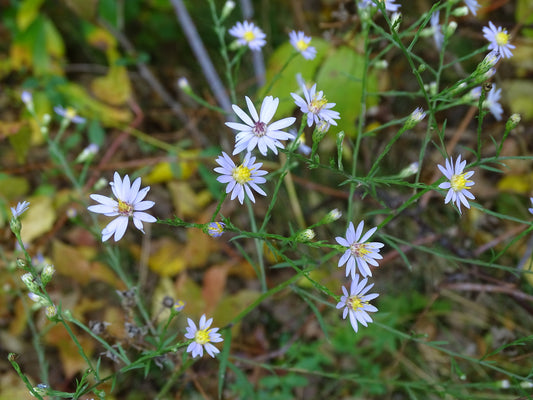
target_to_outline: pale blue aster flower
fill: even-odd
[[[304,32],[300,31],[296,32],[297,31],[290,31],[289,36],[291,45],[299,52],[300,52],[305,59],[310,60],[314,59],[317,53],[316,47],[310,46],[311,37],[305,36]]]
[[[478,14],[477,13],[477,8],[478,10],[481,6],[479,5],[477,0],[464,0],[464,2],[469,9],[472,13],[474,15]]]
[[[501,27],[497,27],[489,20],[489,27],[483,27],[484,36],[490,43],[488,47],[489,50],[496,50],[504,58],[510,58],[514,54],[510,51],[516,47],[510,44],[510,36],[507,31]]]
[[[267,174],[267,171],[261,170],[262,163],[255,163],[256,158],[251,156],[251,153],[247,153],[241,165],[237,166],[224,151],[221,156],[218,157],[216,161],[220,166],[213,170],[222,175],[216,179],[222,183],[227,183],[226,189],[226,193],[231,193],[231,200],[237,198],[242,205],[245,195],[255,204],[255,200],[252,189],[266,197],[266,193],[257,185],[267,182],[263,176]]]
[[[265,39],[266,35],[262,31],[261,29],[255,26],[255,24],[247,21],[239,22],[229,30],[229,34],[237,38],[237,42],[242,46],[248,46],[251,50],[256,51],[260,50],[266,43]]]
[[[470,205],[467,199],[475,199],[474,195],[469,190],[476,183],[468,179],[474,174],[474,171],[464,172],[464,169],[466,165],[466,160],[461,161],[461,155],[459,155],[455,163],[453,162],[453,158],[447,158],[445,162],[445,167],[438,165],[439,170],[442,172],[449,181],[440,184],[439,188],[448,190],[445,200],[445,205],[451,201],[455,203],[460,214],[462,214],[461,207],[462,203],[466,208],[470,208]]]
[[[331,110],[337,103],[328,103],[327,98],[324,96],[323,91],[316,92],[316,82],[309,91],[303,81],[301,86],[304,96],[304,98],[292,92],[291,95],[295,101],[296,104],[304,114],[307,114],[307,125],[310,127],[314,123],[318,125],[320,121],[324,121],[329,124],[336,125],[335,119],[340,119],[340,115],[339,112]]]
[[[501,98],[501,88],[497,89],[494,85],[489,92],[488,92],[483,104],[483,107],[488,109],[495,118],[498,121],[502,119],[503,109],[499,102]]]
[[[143,222],[151,223],[156,222],[156,218],[142,211],[152,208],[155,203],[152,201],[143,201],[150,188],[149,186],[140,190],[141,178],[137,178],[130,186],[130,179],[127,174],[122,181],[118,172],[114,172],[114,181],[110,183],[111,188],[114,195],[117,200],[97,194],[90,195],[91,198],[101,204],[89,206],[88,210],[92,212],[103,214],[110,217],[117,217],[106,226],[102,231],[102,241],[105,241],[114,235],[114,240],[118,241],[124,236],[130,216],[133,220],[135,227],[143,233]]]
[[[289,117],[270,123],[279,105],[279,99],[272,96],[266,96],[263,101],[261,107],[259,115],[254,105],[250,98],[246,96],[245,98],[251,118],[242,109],[236,105],[232,106],[233,110],[244,123],[230,122],[226,122],[227,126],[237,131],[235,148],[233,152],[234,155],[240,153],[244,150],[251,152],[256,146],[262,155],[266,155],[269,148],[278,155],[278,148],[284,148],[280,140],[292,139],[293,135],[282,130],[293,124],[296,118]]]
[[[378,3],[384,3],[385,9],[387,11],[396,12],[402,6],[400,5],[395,3],[396,0],[363,0],[359,3],[359,7],[360,7],[364,8],[369,6],[376,7]]]
[[[528,208],[528,210],[532,215],[533,213],[533,208]],[[533,197],[530,197],[530,201],[532,204],[533,207]]]
[[[360,283],[358,274],[353,280],[350,286],[350,293],[343,285],[342,288],[343,294],[340,300],[336,306],[337,310],[343,308],[343,320],[349,315],[350,322],[355,332],[358,333],[358,323],[366,327],[369,322],[374,322],[368,313],[379,311],[376,307],[368,303],[380,295],[376,293],[366,294],[374,285],[374,284],[367,285],[368,278],[364,278]]]
[[[77,111],[73,108],[71,107],[67,107],[65,108],[61,106],[56,106],[55,108],[54,106],[54,111],[60,116],[67,120],[76,124],[82,124],[86,122],[86,119],[77,115]]]
[[[191,353],[192,357],[203,356],[203,352],[204,348],[209,355],[214,358],[216,354],[220,352],[212,343],[222,342],[223,340],[220,333],[218,333],[219,328],[208,328],[212,325],[213,317],[207,320],[205,314],[203,314],[200,319],[198,329],[196,325],[189,317],[187,320],[189,325],[186,330],[185,338],[193,340],[187,348],[187,352]]]
[[[433,37],[436,47],[441,51],[442,47],[444,40],[444,35],[442,30],[442,26],[439,23],[440,11],[435,11],[432,15],[430,21],[433,32]]]
[[[336,237],[337,243],[347,248],[338,263],[338,268],[346,264],[346,276],[351,275],[352,279],[355,280],[356,272],[357,268],[363,277],[373,276],[368,264],[376,267],[379,266],[377,259],[384,258],[378,253],[385,244],[378,242],[367,242],[377,229],[377,226],[371,229],[363,235],[364,221],[362,221],[358,224],[357,229],[354,229],[354,225],[351,221],[346,232],[346,238],[340,237]]]

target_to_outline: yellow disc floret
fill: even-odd
[[[509,34],[505,31],[501,32],[498,32],[495,36],[496,44],[497,42],[498,46],[504,46],[508,44],[509,42]]]
[[[254,33],[251,31],[247,31],[243,34],[243,38],[248,42],[250,42],[256,38]]]
[[[347,301],[347,305],[352,309],[355,311],[356,311],[361,308],[363,308],[364,303],[361,300],[358,296],[350,296]]]
[[[209,333],[207,330],[198,330],[195,334],[195,342],[201,345],[203,345],[209,342],[210,342]]]
[[[134,209],[132,205],[128,203],[121,200],[118,200],[118,210],[117,210],[119,214],[128,216],[132,216],[133,214]]]
[[[249,181],[251,180],[251,173],[252,171],[244,165],[240,165],[240,166],[234,169],[233,168],[232,176],[236,182],[240,184],[244,184]]]
[[[315,114],[316,114],[321,110],[323,106],[327,104],[327,99],[324,97],[317,98],[317,96],[315,96],[311,102],[309,106],[310,111]]]
[[[458,192],[464,190],[468,190],[467,184],[471,182],[472,181],[468,181],[465,177],[465,174],[460,174],[458,175],[453,175],[450,180],[450,184],[452,189],[456,192]]]
[[[299,40],[296,44],[297,49],[300,51],[305,51],[309,46],[310,45],[303,40]]]
[[[67,107],[65,110],[65,118],[69,120],[71,120],[76,117],[77,113],[75,109],[71,107]]]
[[[365,243],[361,244],[361,243],[354,242],[350,247],[350,251],[354,257],[363,257],[371,252],[367,247]]]

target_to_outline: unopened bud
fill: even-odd
[[[51,280],[55,272],[55,269],[53,265],[46,265],[41,274],[41,281],[43,285],[44,285],[48,284]]]
[[[336,221],[341,218],[342,214],[339,210],[335,208],[335,209],[332,210],[324,217],[323,222],[326,223],[330,223]]]
[[[391,23],[392,29],[393,31],[398,32],[399,29],[402,21],[402,14],[398,12],[396,12],[392,14],[391,19]]]
[[[39,395],[42,396],[46,396],[48,392],[49,388],[49,387],[47,384],[41,383],[33,387],[33,391]]]
[[[54,319],[57,315],[57,309],[54,305],[50,305],[46,307],[45,312],[46,316],[50,319]]]
[[[35,280],[31,273],[27,273],[23,275],[22,275],[21,279],[28,289],[31,292],[35,293],[40,291],[39,285]]]
[[[228,17],[235,7],[235,2],[230,0],[226,1],[222,9],[221,14],[221,20],[223,20]]]
[[[468,8],[465,6],[461,6],[463,7],[459,7],[453,10],[451,14],[456,17],[462,17],[468,15]]]
[[[515,113],[510,116],[506,123],[506,130],[509,131],[515,128],[520,123],[521,119],[521,118],[520,114]]]
[[[401,178],[405,178],[409,176],[413,175],[417,173],[419,169],[419,164],[418,162],[414,162],[402,170],[400,171],[399,176]]]
[[[174,304],[172,308],[174,312],[178,313],[182,311],[185,306],[186,303],[185,302],[181,300],[177,300]]]
[[[207,233],[212,237],[217,238],[221,236],[224,232],[225,224],[221,222],[211,222],[210,224],[209,222],[207,229]]]
[[[445,31],[446,36],[448,37],[452,36],[455,32],[457,28],[457,22],[453,21],[452,20],[446,28]]]
[[[295,240],[298,242],[307,242],[312,240],[315,236],[315,232],[311,229],[305,229],[297,234]]]
[[[411,114],[408,118],[404,125],[404,129],[411,129],[424,119],[426,115],[426,113],[421,107],[417,107]]]

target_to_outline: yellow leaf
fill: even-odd
[[[40,8],[44,1],[45,0],[24,0],[18,9],[17,16],[16,15],[17,27],[23,32],[36,18],[39,14]]]
[[[48,196],[37,196],[29,199],[30,203],[30,206],[28,210],[22,217],[22,225],[21,234],[23,242],[30,243],[35,239],[51,229],[56,219],[56,213],[52,205],[52,198]]]
[[[170,182],[168,186],[172,199],[173,204],[176,210],[177,214],[180,218],[189,218],[197,216],[204,207],[211,201],[211,197],[208,191],[202,191],[196,194],[188,183],[184,182]]]
[[[159,248],[149,257],[148,265],[153,271],[161,276],[173,276],[184,270],[186,266],[185,260],[183,258],[183,246],[168,238],[163,238],[155,245]]]
[[[105,52],[111,49],[116,49],[117,45],[117,41],[111,33],[104,29],[87,23],[84,25],[85,31],[85,36],[89,44]]]
[[[508,175],[503,177],[498,183],[498,189],[502,191],[507,191],[522,194],[528,194],[532,191],[533,187],[533,173],[526,173],[528,174]]]
[[[91,85],[92,90],[95,96],[106,103],[113,105],[124,105],[131,95],[131,86],[128,74],[126,68],[121,66],[112,66],[109,70],[108,75],[94,79]]]
[[[179,163],[167,161],[156,164],[148,175],[142,180],[148,184],[153,184],[165,182],[168,182],[173,179],[187,180],[189,178],[195,173],[198,167],[198,162],[196,160],[200,150],[191,150],[189,151],[183,151],[178,154]]]

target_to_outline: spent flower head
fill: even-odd
[[[67,107],[65,108],[61,106],[56,106],[55,108],[54,106],[54,111],[65,120],[68,122],[72,122],[76,124],[82,124],[86,122],[86,119],[77,115],[77,111],[73,108],[71,107]]]
[[[354,225],[351,221],[346,232],[346,238],[340,237],[336,237],[337,243],[347,248],[339,260],[338,268],[346,264],[346,276],[350,275],[354,281],[357,268],[363,277],[373,276],[368,264],[376,267],[379,266],[377,259],[384,258],[378,253],[384,244],[380,242],[367,242],[377,229],[377,227],[372,228],[363,235],[364,221],[362,221],[358,224],[357,229],[354,229]]]
[[[266,96],[263,101],[261,106],[260,113],[258,114],[252,101],[246,96],[245,98],[251,118],[237,105],[232,106],[233,110],[244,123],[230,122],[226,122],[227,126],[237,131],[235,148],[233,154],[237,154],[245,150],[250,153],[256,146],[262,155],[266,155],[269,148],[276,154],[278,154],[278,148],[284,147],[280,140],[293,139],[293,134],[281,131],[293,124],[296,119],[293,117],[289,117],[270,123],[276,111],[279,104],[279,99],[271,96]]]
[[[229,34],[237,38],[237,42],[242,46],[248,46],[251,50],[256,51],[260,50],[266,43],[265,39],[266,35],[262,32],[260,28],[256,27],[253,23],[246,21],[242,22],[238,22],[229,30]]]
[[[130,186],[130,179],[127,174],[122,180],[119,174],[115,171],[114,176],[114,181],[109,183],[116,200],[97,194],[90,195],[91,198],[101,204],[89,206],[88,210],[92,212],[103,214],[110,217],[117,217],[106,226],[102,231],[102,241],[105,241],[114,235],[114,240],[118,241],[124,236],[130,216],[133,220],[134,224],[137,229],[144,233],[143,226],[143,222],[151,223],[156,222],[156,218],[142,211],[152,208],[155,202],[143,200],[150,189],[150,186],[140,189],[141,179],[139,176]]]
[[[314,59],[317,53],[316,47],[310,46],[311,37],[305,36],[304,32],[300,31],[290,31],[289,36],[291,45],[302,55],[305,59],[310,60]]]
[[[349,315],[350,322],[355,332],[358,333],[358,323],[359,323],[366,327],[368,323],[372,322],[372,319],[368,313],[379,311],[376,307],[368,303],[380,295],[376,293],[366,294],[374,285],[374,284],[367,285],[367,277],[360,282],[358,274],[352,281],[349,293],[343,285],[342,289],[343,293],[340,300],[336,306],[337,310],[343,308],[343,320]]]
[[[461,203],[467,208],[471,208],[467,199],[475,199],[474,195],[469,191],[475,182],[468,180],[474,173],[474,171],[464,172],[464,169],[466,165],[466,160],[461,161],[461,156],[460,154],[454,164],[452,157],[446,159],[445,163],[445,167],[438,165],[439,170],[442,172],[449,181],[440,184],[439,188],[449,190],[445,198],[445,205],[451,201],[455,203],[461,215]]]
[[[221,156],[218,157],[216,161],[220,166],[213,170],[222,175],[216,179],[222,183],[227,183],[226,189],[226,193],[231,193],[231,201],[237,197],[240,203],[243,204],[245,193],[251,201],[255,203],[255,199],[251,189],[266,197],[266,193],[257,185],[267,182],[263,175],[267,175],[267,171],[261,170],[262,163],[255,163],[256,158],[251,156],[251,153],[247,153],[241,165],[237,166],[224,151]]]
[[[488,49],[498,51],[503,58],[509,58],[513,55],[511,51],[516,46],[510,44],[510,36],[507,31],[501,27],[497,27],[489,20],[489,27],[483,27],[483,32],[484,36],[490,43]]]
[[[316,92],[316,82],[309,91],[303,81],[301,86],[304,96],[304,98],[292,92],[291,95],[295,101],[296,104],[304,114],[307,114],[307,124],[309,127],[314,123],[318,125],[322,120],[326,124],[337,125],[334,119],[340,119],[340,115],[339,112],[331,110],[337,103],[328,103],[327,98],[324,96],[323,91]]]
[[[222,342],[224,340],[218,332],[219,328],[208,328],[212,325],[213,317],[207,320],[205,314],[200,317],[198,329],[194,323],[189,317],[187,320],[189,325],[186,329],[187,331],[184,336],[188,339],[192,339],[192,341],[187,348],[187,352],[191,353],[192,357],[203,356],[203,349],[213,358],[216,354],[220,352],[212,343]]]

